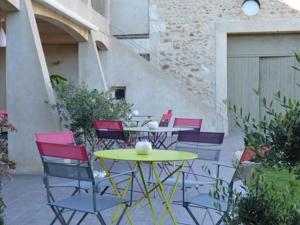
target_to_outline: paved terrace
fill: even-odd
[[[42,175],[13,175],[13,180],[9,181],[5,179],[3,189],[3,194],[7,207],[5,211],[5,215],[6,225],[48,225],[54,216],[51,210],[46,204],[46,196],[45,189],[42,182]],[[225,138],[223,147],[220,158],[220,162],[225,163],[231,163],[234,158],[234,153],[237,149],[241,149],[243,145],[241,134],[231,134]],[[145,201],[129,211],[132,217],[135,225],[153,225],[147,203]],[[186,224],[193,224],[193,223],[184,209],[180,206],[173,205],[173,210],[179,223]],[[155,196],[153,195],[154,206],[159,218],[162,216],[163,206],[159,197],[156,193]],[[89,215],[82,224],[87,225],[100,224],[93,215]],[[221,176],[229,180],[233,173],[233,169],[223,169],[221,172]],[[106,210],[103,215],[108,224],[109,224],[113,210]],[[120,171],[128,170],[127,165],[119,163]],[[198,209],[196,214],[200,220],[203,216],[203,210]],[[174,198],[180,199],[181,195],[179,189]],[[122,225],[128,224],[126,217],[123,218]],[[197,194],[192,190],[188,190],[188,195]],[[166,224],[171,225],[173,224],[168,217]],[[199,167],[208,163],[206,162],[199,162]],[[211,224],[207,216],[205,224]],[[217,214],[213,214],[216,221],[219,217]],[[136,192],[135,197],[141,196]],[[215,166],[207,164],[213,169]]]

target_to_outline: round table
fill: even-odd
[[[147,138],[152,144],[153,146],[153,148],[162,148],[167,149],[172,146],[175,142],[170,143],[172,144],[166,145],[165,142],[167,139],[167,134],[169,133],[183,131],[190,131],[194,129],[192,128],[172,127],[158,127],[155,129],[150,129],[149,127],[145,126],[141,127],[126,127],[125,126],[124,131],[130,132],[147,133],[148,133]]]
[[[158,219],[154,209],[150,195],[155,189],[159,192],[164,202],[165,208],[160,224],[165,224],[167,213],[169,213],[174,224],[178,224],[171,208],[171,203],[176,190],[179,179],[182,173],[182,170],[186,161],[191,160],[198,158],[198,155],[194,153],[184,151],[162,150],[154,150],[148,155],[141,155],[137,154],[135,150],[131,149],[117,149],[115,150],[108,150],[98,151],[94,153],[95,157],[99,158],[103,168],[108,176],[112,185],[118,196],[126,196],[128,189],[125,188],[124,192],[121,194],[117,187],[117,186],[113,179],[110,175],[110,172],[106,163],[105,160],[110,160],[131,161],[135,162],[134,172],[136,169],[140,176],[143,186],[145,195],[136,201],[136,205],[137,204],[146,198],[149,204],[151,216],[152,216],[154,225],[158,225]],[[161,178],[158,171],[157,172],[156,163],[163,162],[174,162],[176,161],[181,162],[172,172],[165,177]],[[149,188],[146,181],[141,165],[143,163],[151,164],[149,165],[154,174],[157,183]],[[177,172],[176,181],[171,192],[170,197],[165,193],[164,182],[171,177],[173,177]],[[129,182],[125,187],[130,187]],[[117,212],[114,214],[117,215]]]

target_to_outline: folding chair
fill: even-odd
[[[200,131],[202,126],[203,120],[201,119],[185,118],[177,118],[177,116],[174,120],[173,127],[191,128],[193,128],[193,130],[201,132]]]
[[[121,221],[127,209],[132,204],[132,185],[131,187],[130,201],[110,196],[97,195],[97,187],[90,164],[87,152],[84,147],[50,143],[36,142],[43,163],[44,171],[44,183],[47,190],[47,202],[55,215],[55,221],[56,219],[63,225],[67,225],[71,223],[76,213],[84,213],[77,223],[79,225],[85,219],[88,214],[92,214],[96,216],[101,225],[106,225],[102,215],[102,211],[121,205],[123,206],[123,210],[116,224],[120,224]],[[56,200],[52,190],[57,187],[50,184],[50,178],[63,179],[69,179],[78,182],[90,182],[92,185],[91,193],[83,193],[80,191],[75,195],[57,198]],[[67,210],[72,212],[69,218],[66,220],[63,214]],[[133,184],[133,172],[130,172],[131,178],[131,185]],[[64,162],[66,158],[73,161],[69,163]],[[54,160],[52,159],[65,159],[64,160]]]
[[[200,132],[202,125],[203,120],[202,119],[184,118],[177,118],[177,116],[174,120],[173,125],[173,127],[184,128],[193,128],[193,131],[197,131]],[[161,145],[166,149],[168,149],[175,144],[176,144],[177,140],[176,141],[178,133],[179,132],[172,132],[171,137],[171,139],[168,145],[163,144],[166,142],[162,142]]]
[[[103,147],[103,150],[112,148],[114,144],[117,144],[119,148],[120,146],[124,148],[127,144],[128,142],[128,138],[124,133],[122,121],[116,120],[96,120],[94,123],[94,127],[96,131],[96,134],[101,145],[102,143]]]
[[[36,141],[41,142],[57,144],[63,144],[75,146],[75,139],[72,131],[59,131],[57,132],[39,132],[35,133]],[[71,187],[75,188],[74,193],[73,191],[72,195],[76,194],[81,188],[87,192],[92,187],[91,182],[89,182],[83,181],[79,183],[76,181],[70,181],[68,182],[64,182],[55,184],[56,187]],[[99,180],[98,185],[102,184],[101,185],[103,189],[103,194],[108,188],[109,184],[106,182],[100,182]]]
[[[197,160],[189,161],[185,167],[185,173],[186,177],[185,186],[188,188],[197,188],[201,186],[208,184],[202,180],[199,180],[199,174],[195,170],[194,165],[196,161],[201,160],[218,161],[220,153],[224,138],[224,133],[212,132],[187,131],[186,131],[179,131],[176,145],[175,150],[194,152],[200,156]],[[169,163],[169,166],[165,166],[161,173],[167,173],[171,170],[173,165]],[[176,181],[171,178],[164,183],[167,185],[174,185]]]
[[[167,113],[162,115],[159,125],[161,127],[168,127],[169,125],[169,123],[172,117],[172,110],[168,110],[168,111]]]
[[[199,175],[212,181],[212,183],[207,185],[209,185],[214,188],[222,183],[228,186],[227,192],[227,196],[223,196],[224,198],[221,197],[217,198],[213,195],[209,193],[201,193],[195,196],[187,197],[185,192],[186,184],[186,177],[183,171],[183,177],[182,181],[183,185],[182,192],[182,202],[178,204],[183,206],[186,210],[196,225],[204,224],[207,213],[208,214],[212,223],[216,225],[221,225],[223,217],[221,216],[219,220],[215,223],[211,214],[209,210],[213,210],[217,212],[222,213],[226,212],[230,208],[230,204],[232,204],[233,192],[233,187],[235,182],[241,180],[239,173],[239,168],[241,164],[240,160],[238,165],[235,169],[233,166],[217,163],[217,172],[216,177],[207,176],[203,175]],[[225,167],[230,168],[235,170],[231,179],[229,182],[219,177],[221,167]],[[193,212],[192,212],[191,208],[195,208],[204,209],[205,213],[202,219],[201,224],[197,219]]]

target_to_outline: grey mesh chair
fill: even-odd
[[[83,213],[83,214],[77,223],[79,225],[85,219],[88,214],[92,214],[96,216],[101,225],[106,225],[101,213],[105,210],[119,205],[123,205],[123,210],[116,224],[120,224],[121,221],[128,208],[132,202],[132,198],[133,172],[130,173],[131,177],[131,184],[130,201],[111,196],[97,195],[97,188],[91,168],[87,152],[84,147],[49,143],[37,142],[38,149],[44,166],[44,183],[47,190],[47,200],[48,204],[54,213],[57,220],[63,225],[67,225],[71,223],[76,213]],[[92,190],[88,193],[82,192],[79,187],[79,192],[75,195],[63,197],[59,199],[54,198],[53,189],[58,187],[50,185],[50,178],[63,179],[67,179],[77,181],[80,187],[80,182],[84,181],[92,183]],[[69,218],[66,220],[63,214],[67,210],[72,212]],[[76,160],[76,162],[66,163],[61,160],[62,159]],[[61,159],[56,161],[55,159]]]
[[[176,146],[175,148],[176,150],[193,152],[198,154],[199,158],[195,160],[187,162],[187,164],[184,169],[186,178],[185,183],[185,188],[197,188],[207,184],[211,184],[211,181],[207,181],[199,177],[199,173],[196,171],[200,169],[195,167],[195,162],[201,160],[218,161],[224,138],[224,133],[212,132],[188,131],[179,131]],[[171,178],[166,181],[164,185],[173,185],[177,181]],[[171,165],[168,167],[165,166],[164,172],[167,172],[172,169],[173,165]]]
[[[207,184],[212,187],[211,188],[212,191],[217,187],[222,190],[221,193],[226,192],[226,195],[222,196],[218,196],[218,197],[213,194],[208,192],[204,193],[200,193],[197,195],[186,197],[186,177],[183,171],[183,177],[182,181],[183,185],[182,192],[182,202],[176,202],[173,204],[179,204],[183,206],[186,210],[196,225],[204,224],[206,216],[208,214],[211,221],[213,225],[220,225],[224,219],[222,215],[216,223],[215,222],[210,212],[212,210],[218,212],[221,214],[225,212],[230,209],[230,204],[232,204],[233,196],[233,190],[234,182],[241,180],[239,166],[235,167],[228,165],[224,164],[216,163],[217,169],[216,177],[201,175],[200,176],[211,180],[211,184]],[[225,167],[230,168],[235,170],[230,181],[229,182],[219,177],[221,167]],[[196,208],[201,209],[206,211],[201,221],[201,223],[196,217],[191,208]],[[228,188],[223,189],[223,186],[219,186],[222,184],[226,184]]]
[[[37,132],[35,133],[36,141],[46,143],[63,144],[76,146],[73,132],[69,131],[56,131],[54,132]],[[84,190],[84,191],[88,192],[92,187],[90,182],[83,181],[79,183],[76,181],[67,181],[69,182],[64,182],[53,184],[52,186],[67,188],[67,187],[74,188],[72,195],[76,194],[79,190],[80,189]],[[107,180],[98,180],[96,181],[98,188],[102,187],[101,193],[105,193],[105,191],[109,188],[110,184]]]

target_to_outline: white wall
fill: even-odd
[[[215,118],[214,109],[205,103],[199,104],[199,98],[188,91],[185,86],[179,83],[172,77],[167,74],[162,72],[154,67],[141,57],[137,55],[127,47],[117,40],[112,37],[110,44],[110,50],[108,51],[100,52],[100,56],[107,82],[109,86],[126,86],[126,100],[130,103],[134,104],[133,108],[139,110],[141,114],[153,115],[155,120],[159,120],[164,112],[172,108],[174,117],[204,118],[204,130],[215,131]]]
[[[49,74],[58,74],[62,75],[69,80],[78,83],[79,72],[77,71],[79,70],[78,65],[78,45],[43,45],[43,48],[48,68]]]
[[[148,0],[111,0],[111,11],[110,15],[111,15],[110,19],[112,27],[111,28],[113,34],[142,34],[149,33],[149,4]],[[115,32],[114,26],[121,30],[121,32]]]
[[[5,62],[5,58],[6,60],[5,53],[5,48],[0,48],[0,107],[6,108],[6,79]]]

